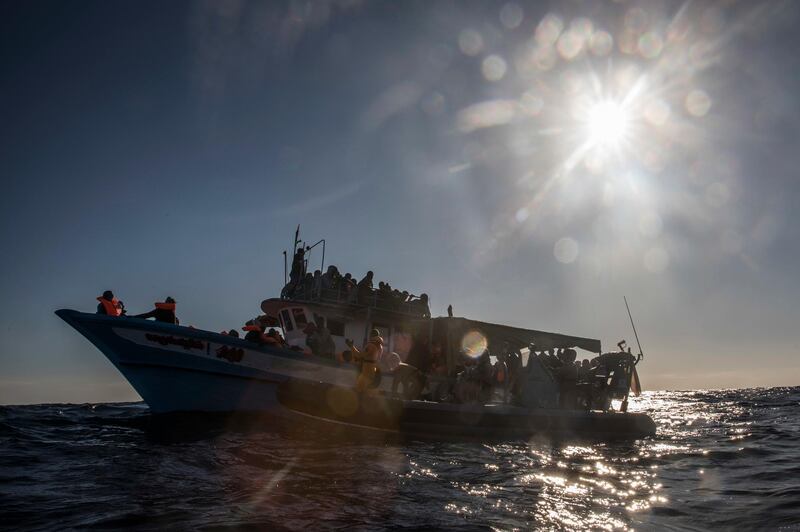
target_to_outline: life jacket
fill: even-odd
[[[155,308],[174,312],[176,308],[176,304],[172,303],[156,302],[155,304],[154,302]]]
[[[261,328],[257,325],[246,325],[242,327],[243,332],[244,331],[261,331]]]
[[[103,306],[106,314],[110,316],[119,316],[122,314],[122,310],[116,297],[110,301],[102,297],[97,297],[97,299]]]
[[[362,362],[376,364],[382,355],[383,349],[382,343],[377,341],[369,340],[365,347],[365,351],[363,354]],[[378,353],[371,356],[369,347],[371,344]]]
[[[498,361],[495,365],[495,373],[496,379],[498,383],[503,383],[506,378],[506,368],[504,363]]]

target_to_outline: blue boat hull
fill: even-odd
[[[154,413],[189,412],[275,411],[281,409],[276,393],[279,384],[293,378],[308,379],[352,384],[354,377],[352,367],[343,367],[332,361],[311,357],[299,352],[256,345],[237,338],[191,328],[139,319],[90,314],[64,309],[55,313],[82,334],[106,356],[130,383]]]

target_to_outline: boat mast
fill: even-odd
[[[639,360],[643,359],[643,352],[638,336],[632,316],[629,307],[626,297],[627,296],[623,296],[623,297],[632,327],[639,350]]]

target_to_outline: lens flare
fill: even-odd
[[[485,335],[475,329],[466,333],[463,337],[461,343],[461,348],[464,353],[465,354],[471,357],[476,358],[485,352],[488,347],[488,341]]]
[[[618,147],[626,138],[628,134],[630,125],[630,119],[629,114],[623,106],[611,100],[596,103],[590,108],[588,118],[588,129],[589,139],[592,145],[610,147]]]

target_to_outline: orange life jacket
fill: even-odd
[[[172,311],[174,312],[176,308],[176,304],[172,303],[156,302],[155,304],[154,302],[155,308],[160,309]]]
[[[375,341],[370,340],[365,347],[365,351],[363,354],[362,361],[368,363],[377,363],[381,356],[383,351],[382,343]],[[374,349],[370,350],[370,344]],[[376,354],[371,354],[370,351],[372,351]]]
[[[97,299],[103,306],[106,314],[110,316],[119,316],[122,314],[122,310],[120,306],[117,298],[114,298],[110,301],[102,297],[97,297]]]
[[[242,327],[243,332],[244,331],[261,331],[261,329],[259,326],[255,325],[246,325]]]
[[[496,379],[498,383],[504,383],[506,376],[506,369],[504,364],[498,361],[495,366],[496,374]]]

